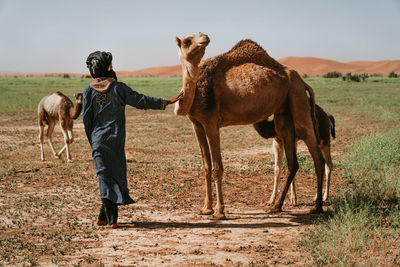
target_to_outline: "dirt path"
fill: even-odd
[[[141,206],[140,209],[146,211],[130,218],[125,217],[121,219],[121,229],[110,229],[104,228],[100,231],[106,234],[99,243],[90,246],[71,257],[72,263],[77,264],[81,261],[73,260],[85,254],[90,255],[97,259],[107,266],[191,266],[195,265],[208,266],[247,266],[252,263],[256,264],[284,266],[303,266],[306,260],[301,256],[297,245],[300,235],[309,227],[313,216],[307,213],[309,207],[297,207],[279,214],[267,214],[265,210],[247,209],[245,207],[231,208],[227,215],[229,220],[219,221],[209,220],[207,216],[202,216],[194,214],[189,211],[181,212],[156,211],[147,206]]]

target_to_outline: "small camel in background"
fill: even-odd
[[[44,97],[40,102],[38,106],[39,139],[40,140],[41,158],[43,162],[45,159],[43,147],[44,139],[44,128],[46,124],[48,125],[47,134],[49,145],[55,157],[59,159],[61,155],[66,149],[67,159],[68,162],[72,162],[70,153],[69,146],[73,141],[73,121],[80,115],[82,108],[82,93],[75,93],[74,97],[75,101],[75,105],[67,96],[58,91],[56,92]],[[54,128],[58,121],[60,122],[61,128],[64,138],[65,145],[63,147],[58,153],[56,153],[52,142],[52,136]]]
[[[326,178],[325,191],[322,199],[325,201],[329,198],[329,190],[331,174],[333,167],[331,156],[331,135],[334,139],[336,137],[335,132],[335,120],[333,116],[327,113],[319,106],[315,104],[315,110],[320,138],[319,146],[326,163],[325,166],[325,172]],[[278,190],[279,179],[281,174],[283,154],[284,153],[283,146],[283,141],[277,135],[274,129],[274,121],[268,121],[266,120],[253,125],[254,127],[259,134],[264,138],[274,138],[272,146],[273,148],[275,161],[274,172],[274,182],[272,194],[268,203],[272,205],[275,201]],[[293,179],[290,188],[290,192],[291,192],[289,200],[292,205],[297,204],[297,199],[295,187],[295,179]],[[296,141],[300,138],[296,137]]]

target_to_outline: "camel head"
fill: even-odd
[[[179,59],[181,63],[183,74],[183,86],[181,92],[183,96],[179,101],[175,103],[175,111],[174,111],[176,115],[187,115],[189,112],[194,100],[196,85],[198,77],[199,67],[198,67],[201,60],[210,41],[209,37],[203,33],[199,33],[197,34],[189,35],[184,37],[180,39],[176,36],[176,42],[179,48]]]
[[[197,34],[189,35],[184,37],[180,39],[176,36],[176,42],[179,48],[179,58],[182,64],[185,65],[189,64],[197,67],[201,60],[205,52],[205,48],[206,48],[210,41],[209,37],[205,34],[200,32]]]
[[[81,93],[76,93],[75,92],[74,97],[76,104],[82,104],[83,102],[83,94]]]

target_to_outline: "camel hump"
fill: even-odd
[[[238,65],[246,63],[254,63],[263,66],[278,70],[282,69],[283,67],[281,64],[268,55],[265,49],[262,48],[259,44],[254,41],[250,39],[245,39],[240,41],[235,45],[227,52],[220,56],[224,57],[228,64],[234,65]]]
[[[284,71],[285,67],[268,55],[268,53],[256,42],[250,39],[245,39],[240,41],[227,52],[202,61],[199,66],[199,77],[197,81],[197,90],[202,96],[200,106],[202,106],[204,110],[210,111],[214,106],[213,80],[217,71],[226,71],[234,66],[238,66],[247,63],[252,63],[273,69],[278,72]]]
[[[60,96],[61,97],[66,97],[61,91],[57,91],[53,94],[56,94]]]
[[[243,39],[245,40],[241,40],[232,47],[226,54],[234,53],[238,53],[236,52],[239,51],[239,53],[248,52],[247,54],[250,55],[256,54],[260,54],[269,56],[267,52],[256,42],[250,39]]]
[[[61,96],[62,102],[64,102],[69,104],[73,104],[70,98],[66,96],[66,95],[59,91],[54,92],[56,93],[52,93],[59,96],[60,98]]]

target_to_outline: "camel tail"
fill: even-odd
[[[260,136],[266,139],[272,138],[276,136],[276,134],[273,121],[264,120],[258,123],[254,124],[253,125],[253,126]]]
[[[336,138],[335,129],[335,120],[333,116],[329,114],[328,115],[328,116],[330,123],[331,136],[334,138]]]
[[[313,91],[311,87],[307,84],[306,85],[306,91],[308,91],[310,97],[309,99],[311,110],[311,116],[314,128],[315,135],[318,143],[320,142],[320,137],[318,124],[316,115],[315,106],[315,96]]]

